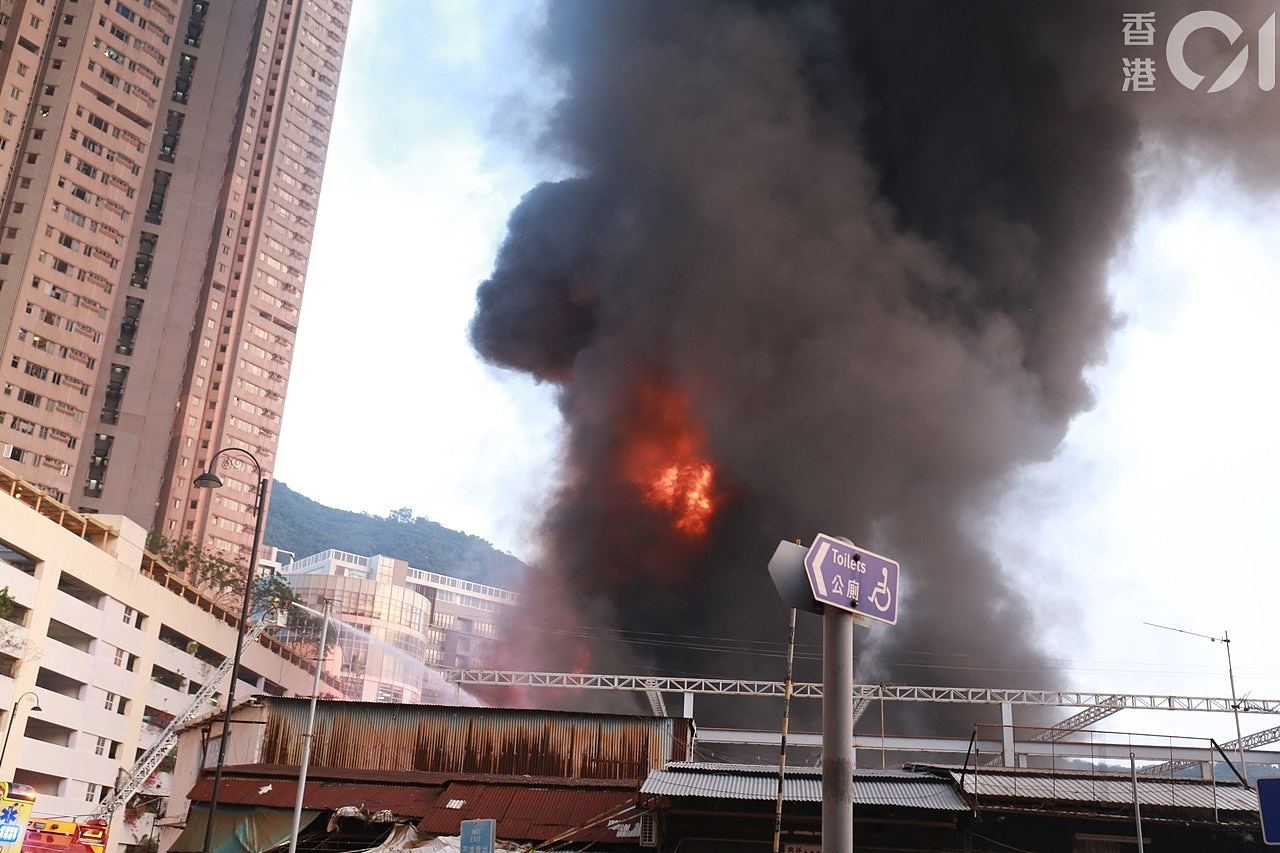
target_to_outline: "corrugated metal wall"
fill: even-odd
[[[311,765],[319,767],[527,775],[575,778],[634,780],[663,765],[688,758],[691,729],[689,720],[545,711],[401,705],[377,703],[323,702],[318,705]],[[261,762],[298,765],[308,709],[306,699],[267,699],[267,719],[263,734]]]

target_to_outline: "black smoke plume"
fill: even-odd
[[[1121,46],[1121,5],[1104,2],[628,2],[552,2],[543,40],[547,60],[563,70],[566,89],[545,142],[578,176],[536,187],[518,204],[490,279],[480,286],[471,340],[485,359],[557,384],[568,430],[564,482],[545,518],[545,569],[557,576],[553,635],[569,658],[576,641],[592,648],[591,668],[777,678],[782,664],[753,643],[781,643],[785,616],[763,568],[777,541],[829,531],[901,559],[906,587],[898,627],[878,632],[859,664],[863,679],[928,684],[1061,685],[1042,652],[1031,610],[1038,569],[999,565],[983,536],[996,499],[1017,467],[1052,455],[1073,416],[1092,404],[1083,371],[1103,358],[1106,341],[1119,324],[1105,287],[1107,264],[1130,230],[1140,170],[1211,157],[1225,169],[1274,174],[1274,110],[1245,97],[1163,93],[1122,92]],[[688,421],[714,471],[715,513],[701,538],[677,531],[627,469],[632,448],[673,431],[667,420]],[[632,632],[627,654],[595,641],[602,627]],[[544,647],[511,663],[552,669]],[[1194,45],[1209,62],[1227,48],[1206,37]],[[1164,6],[1162,28],[1190,8]]]

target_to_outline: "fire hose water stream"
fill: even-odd
[[[331,628],[338,633],[379,648],[384,655],[391,657],[410,670],[421,675],[421,704],[454,704],[475,707],[485,706],[482,701],[448,681],[440,671],[406,651],[362,628],[342,620],[330,613],[329,617]],[[291,606],[319,618],[325,617],[323,612],[294,601]],[[334,643],[346,653],[352,646],[337,638]]]

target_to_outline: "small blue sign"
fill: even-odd
[[[804,565],[816,601],[892,625],[897,622],[899,563],[826,534],[819,534],[806,555]]]
[[[1264,845],[1280,846],[1280,778],[1263,778],[1256,781]]]
[[[12,843],[17,841],[21,832],[21,825],[14,823],[0,824],[0,843]]]
[[[460,847],[461,853],[495,853],[496,820],[492,819],[461,820],[460,839]]]

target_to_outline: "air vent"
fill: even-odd
[[[650,848],[656,847],[656,829],[654,815],[651,813],[646,813],[641,816],[640,831],[640,846]]]

